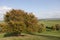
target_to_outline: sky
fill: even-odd
[[[36,17],[40,19],[49,18],[60,18],[60,0],[0,0],[0,20],[4,20],[3,19],[5,13],[13,8],[14,9],[19,9],[23,10],[27,12],[32,12]]]

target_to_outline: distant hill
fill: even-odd
[[[60,18],[46,18],[44,19],[38,19],[41,20],[60,20]]]
[[[41,23],[46,24],[44,25],[50,27],[55,25],[56,24],[60,24],[60,18],[49,18],[45,19],[39,19],[39,23]]]

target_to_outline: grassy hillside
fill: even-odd
[[[40,23],[46,24],[45,25],[50,27],[55,25],[56,24],[60,24],[60,20],[39,20],[39,24]]]
[[[34,35],[26,34],[22,34],[26,36],[19,36],[7,37],[3,37],[4,34],[0,34],[0,40],[60,40],[60,37],[52,36],[54,35],[51,36],[47,35],[49,36],[38,34]]]
[[[23,33],[21,34],[25,36],[16,36],[8,37],[4,37],[4,33],[1,34],[0,32],[0,40],[60,40],[60,31],[47,31],[40,33],[36,33],[32,35]],[[39,23],[42,23],[46,25],[47,26],[51,27],[51,26],[56,24],[60,24],[60,20],[39,20]],[[4,23],[5,22],[0,22],[0,23]]]

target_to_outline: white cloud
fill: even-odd
[[[39,10],[38,12],[34,13],[38,18],[60,18],[60,9],[52,9],[50,10]],[[4,17],[5,12],[10,10],[13,9],[7,6],[0,6],[0,20],[3,20],[3,15]]]
[[[0,9],[0,13],[4,13],[12,8],[5,6],[1,6]]]
[[[41,18],[60,18],[60,10],[56,9],[57,10],[48,10],[40,11],[38,17]]]
[[[12,9],[12,8],[5,6],[0,6],[0,20],[3,20],[3,17],[6,12]]]

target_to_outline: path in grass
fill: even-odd
[[[19,36],[15,37],[17,36],[12,37],[8,37],[0,38],[0,40],[60,40],[60,38],[58,37],[52,36],[40,35],[34,34],[36,35],[24,34],[26,36]]]
[[[37,36],[41,36],[39,37],[45,38],[45,40],[60,40],[60,37],[51,35],[40,35],[34,34]]]

